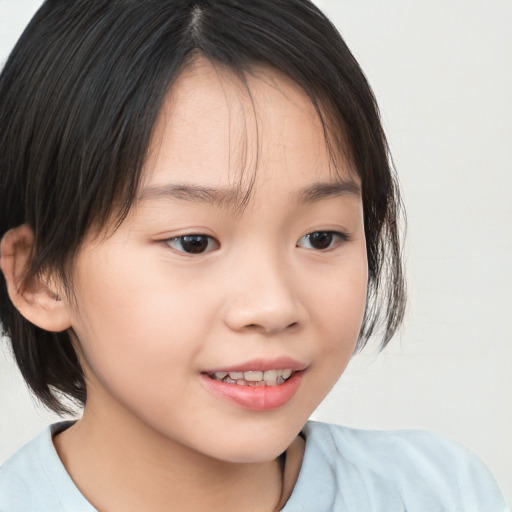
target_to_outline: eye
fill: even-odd
[[[218,248],[219,244],[215,239],[206,235],[192,234],[190,235],[185,235],[168,239],[164,242],[169,246],[179,252],[190,254],[200,254],[209,252]]]
[[[310,233],[301,238],[297,243],[298,247],[316,250],[318,251],[330,249],[349,239],[347,235],[343,233],[332,231],[319,231]]]

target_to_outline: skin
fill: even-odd
[[[262,68],[248,77],[249,92],[235,77],[200,60],[182,72],[163,106],[145,167],[140,199],[114,234],[90,232],[77,258],[73,278],[77,307],[64,296],[58,303],[47,289],[45,298],[13,298],[24,315],[33,318],[37,305],[46,304],[45,328],[51,328],[52,314],[60,329],[66,323],[74,338],[86,375],[88,400],[81,420],[53,439],[59,455],[78,488],[101,511],[170,510],[234,510],[269,511],[280,509],[291,493],[300,468],[303,446],[299,433],[307,419],[336,382],[352,356],[364,312],[367,281],[367,265],[361,196],[352,192],[325,195],[304,203],[300,192],[319,183],[336,183],[341,178],[359,184],[347,161],[334,171],[326,148],[321,123],[309,98],[293,83],[276,71]],[[205,370],[228,368],[256,359],[273,359],[286,355],[306,366],[297,393],[282,407],[263,411],[248,410],[207,390],[200,377]],[[154,193],[156,187],[178,184],[245,191],[254,177],[249,202],[241,209],[234,192],[218,203]],[[2,269],[7,276],[16,276],[24,267],[16,258],[27,245],[11,233],[12,241],[3,245]],[[186,254],[178,236],[200,234],[210,237],[205,253]],[[328,248],[314,248],[306,235],[316,232],[341,232],[348,240],[336,235]],[[279,455],[288,449],[285,483]],[[36,297],[41,287],[31,287]]]

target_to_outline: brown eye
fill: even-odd
[[[299,240],[297,244],[298,247],[313,249],[318,251],[330,249],[337,244],[348,240],[348,237],[342,233],[331,231],[318,231],[306,235]]]
[[[211,237],[204,235],[198,235],[194,234],[192,235],[185,235],[166,240],[168,245],[177,251],[189,254],[200,254],[208,252],[218,247],[218,243]]]

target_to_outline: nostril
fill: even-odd
[[[276,331],[281,331],[284,329],[282,328],[276,328],[276,329],[255,323],[252,323],[245,326],[246,331],[247,330],[254,331],[252,330],[262,331],[268,333]],[[299,322],[293,322],[284,327],[285,330],[298,328],[297,327],[299,326]]]

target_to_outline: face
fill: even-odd
[[[78,306],[71,311],[72,328],[79,342],[88,388],[87,410],[92,408],[122,425],[135,424],[171,444],[225,461],[250,462],[270,460],[285,450],[344,370],[354,350],[365,306],[367,266],[362,206],[358,180],[347,162],[334,170],[326,148],[322,126],[311,102],[299,88],[277,72],[263,69],[249,78],[249,90],[227,72],[219,72],[200,60],[181,74],[166,101],[154,134],[139,196],[126,221],[110,236],[90,235],[78,256],[73,280]]]

